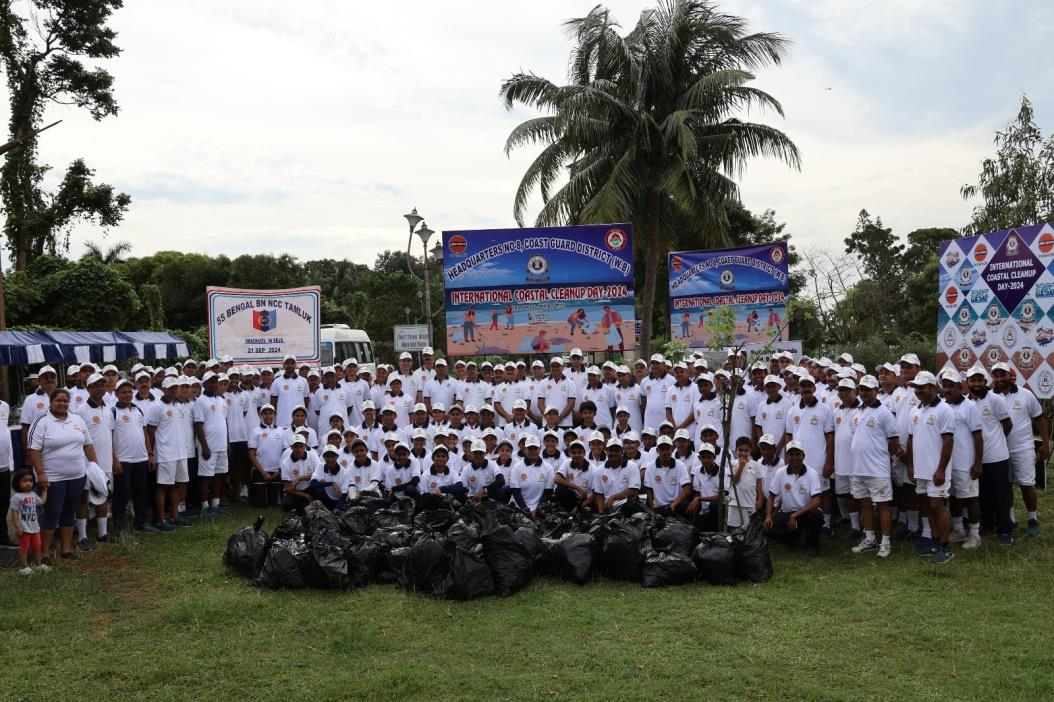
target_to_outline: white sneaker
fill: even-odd
[[[19,571],[20,574],[26,576],[32,575],[34,571],[31,567],[27,566],[28,567],[21,568]]]
[[[249,495],[247,486],[242,486],[241,490],[240,490],[239,495],[242,499],[243,498],[247,499]]]
[[[952,543],[964,543],[967,539],[967,534],[963,531],[953,530],[950,536],[949,541]]]
[[[859,544],[851,548],[852,553],[862,553],[876,550],[878,547],[878,542],[864,538]]]
[[[40,572],[49,572],[52,570],[50,566],[46,564],[42,564],[39,566],[35,566],[35,569]]]
[[[880,544],[877,555],[880,558],[888,558],[891,554],[892,550],[892,546],[890,542],[886,542]]]
[[[970,534],[964,542],[963,541],[962,548],[965,549],[974,549],[978,548],[981,544],[981,537],[978,535]]]

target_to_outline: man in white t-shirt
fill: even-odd
[[[1045,463],[1049,460],[1051,452],[1047,425],[1041,406],[1033,393],[1027,389],[1017,386],[1010,374],[1009,367],[1004,363],[996,363],[992,368],[994,391],[1004,396],[1012,423],[1012,431],[1007,437],[1009,453],[1011,483],[1018,485],[1028,514],[1028,533],[1034,536],[1040,533],[1037,509],[1035,435],[1040,439],[1039,457]],[[1013,493],[1011,489],[1011,500],[1008,510],[1014,527]]]
[[[292,355],[286,355],[283,361],[283,375],[274,379],[271,386],[271,394],[270,403],[276,407],[276,421],[280,427],[289,427],[292,423],[292,415],[293,409],[302,405],[308,409],[310,400],[307,379],[298,375],[296,358]]]
[[[647,492],[647,505],[650,511],[666,514],[685,514],[691,494],[691,477],[683,463],[673,458],[673,443],[669,436],[663,436],[658,439],[656,446],[657,458],[645,464],[644,475],[644,486]]]
[[[878,550],[878,557],[886,558],[891,555],[892,517],[890,508],[893,495],[890,471],[891,457],[902,457],[906,453],[899,443],[895,417],[878,398],[878,380],[872,376],[864,375],[857,388],[861,405],[850,419],[852,464],[851,493],[859,505],[863,531],[863,540],[851,549],[855,554]],[[878,508],[881,543],[876,542],[874,519],[874,505]]]
[[[113,439],[114,419],[112,409],[104,403],[109,381],[101,374],[93,373],[85,383],[88,394],[87,400],[73,411],[83,418],[96,453],[97,463],[106,475],[108,484],[113,485],[114,457]],[[86,491],[77,512],[78,545],[85,551],[91,550],[87,534],[88,500]],[[108,514],[106,503],[95,507],[98,540],[102,542],[109,541],[107,524]]]
[[[420,383],[420,377],[412,370],[413,359],[411,354],[407,352],[402,352],[399,357],[399,364],[398,371],[388,377],[389,386],[392,379],[398,377],[402,382],[402,391],[411,398],[411,405],[422,401],[423,387]]]
[[[547,407],[555,407],[558,412],[558,426],[564,427],[571,426],[573,422],[572,414],[577,397],[578,389],[577,384],[563,373],[563,359],[558,356],[550,359],[550,375],[545,381],[540,390],[540,395],[537,400],[540,415],[544,416]]]
[[[650,360],[650,374],[640,382],[640,392],[643,405],[643,426],[659,427],[666,419],[666,394],[668,387],[675,382],[674,377],[666,372],[665,359],[661,354],[653,354]]]
[[[801,398],[798,404],[790,408],[787,414],[786,441],[795,440],[801,444],[805,453],[805,462],[820,474],[821,485],[824,491],[821,501],[821,509],[824,516],[823,529],[825,535],[830,536],[831,523],[830,519],[832,503],[830,491],[830,479],[833,474],[834,446],[834,424],[831,406],[820,403],[815,395],[815,384],[810,375],[802,374],[799,377],[799,391]]]
[[[982,471],[979,483],[980,517],[982,530],[995,533],[1000,544],[1009,546],[1012,542],[1012,530],[1010,516],[1004,506],[1010,503],[1011,494],[1009,452],[1006,438],[1012,431],[1012,421],[1003,396],[989,389],[990,376],[984,366],[976,365],[967,371],[967,380],[971,399],[977,407],[982,429]]]
[[[819,551],[820,533],[825,520],[820,509],[821,495],[824,489],[819,474],[805,463],[806,454],[802,442],[791,440],[785,445],[786,465],[777,470],[772,479],[766,506],[766,518],[762,527],[773,539],[794,546],[804,534],[806,554],[817,555]]]
[[[949,467],[954,441],[955,412],[939,397],[936,377],[927,371],[920,371],[911,383],[919,399],[919,406],[912,410],[908,443],[908,473],[919,499],[920,516],[923,532],[916,545],[916,554],[931,555],[932,563],[941,564],[955,557],[949,545],[950,533],[950,521],[944,502],[950,495],[952,478]]]
[[[229,466],[228,458],[229,438],[226,416],[229,410],[224,397],[217,392],[217,376],[209,371],[202,378],[203,393],[194,402],[192,406],[193,427],[198,449],[198,466],[199,490],[202,501],[201,514],[204,518],[225,514],[221,508],[220,499],[224,492]]]
[[[949,463],[952,485],[952,494],[969,520],[971,533],[967,537],[960,514],[952,514],[953,534],[958,535],[958,540],[963,542],[963,548],[977,548],[980,544],[979,478],[981,474],[983,452],[981,420],[976,404],[963,395],[963,382],[959,372],[953,368],[947,368],[939,376],[945,400],[955,414],[955,424],[952,455]]]

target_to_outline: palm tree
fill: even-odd
[[[132,248],[132,244],[126,241],[119,241],[105,251],[98,243],[87,241],[83,243],[86,250],[80,260],[95,259],[105,264],[110,265],[123,261],[125,255],[131,252]]]
[[[789,41],[774,33],[749,33],[744,19],[719,12],[709,0],[660,0],[657,7],[643,11],[635,28],[623,37],[607,9],[598,5],[588,15],[565,23],[576,42],[570,57],[569,84],[560,86],[531,73],[518,73],[502,83],[500,95],[508,110],[519,103],[547,113],[519,124],[507,138],[506,153],[527,144],[545,145],[524,175],[514,198],[514,216],[522,227],[529,195],[538,188],[544,203],[534,222],[536,226],[633,221],[645,264],[640,348],[646,357],[650,352],[658,260],[678,234],[687,233],[711,246],[724,244],[725,204],[739,195],[734,179],[752,156],[773,156],[796,168],[801,167],[798,149],[788,137],[776,128],[737,117],[752,107],[771,109],[782,116],[782,107],[772,95],[747,85],[758,67],[779,64]]]

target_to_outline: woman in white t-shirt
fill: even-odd
[[[96,455],[83,419],[69,411],[70,393],[64,388],[58,388],[50,394],[50,409],[35,420],[29,428],[27,437],[28,457],[37,477],[37,483],[49,491],[48,499],[40,521],[42,553],[48,553],[55,529],[58,529],[60,541],[59,557],[72,560],[72,538],[76,511],[85,485],[87,461],[96,462]]]

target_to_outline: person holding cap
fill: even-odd
[[[879,558],[887,558],[891,553],[892,519],[891,506],[893,495],[890,468],[892,460],[906,455],[905,449],[900,446],[895,417],[878,398],[879,381],[872,376],[864,375],[857,387],[860,405],[850,422],[851,438],[850,449],[853,457],[850,484],[851,495],[858,503],[864,538],[850,550],[855,553],[876,551]],[[876,540],[874,517],[875,507],[878,511],[881,534],[881,544]]]
[[[1039,456],[1044,465],[1049,461],[1051,450],[1047,423],[1039,402],[1031,391],[1016,384],[1011,376],[1009,366],[1004,363],[996,363],[992,368],[994,390],[1004,397],[1012,421],[1012,430],[1007,436],[1010,466],[1010,480],[1013,485],[1018,485],[1027,510],[1028,534],[1035,536],[1041,532],[1037,509],[1036,472],[1036,437],[1039,437]],[[1017,528],[1014,518],[1013,495],[1012,489],[1008,509],[1012,528]]]
[[[685,515],[691,494],[691,478],[684,464],[673,457],[673,445],[669,437],[663,436],[658,440],[656,448],[657,457],[645,464],[643,482],[647,495],[647,506],[650,511],[665,515],[678,514]]]
[[[786,465],[776,471],[769,491],[763,528],[772,538],[788,545],[794,545],[804,536],[806,554],[817,555],[819,551],[820,532],[824,524],[824,517],[820,509],[821,495],[824,491],[819,474],[805,464],[806,453],[802,443],[793,439],[785,445]]]
[[[933,563],[941,564],[953,559],[954,553],[949,546],[950,522],[944,501],[950,496],[952,476],[949,467],[954,444],[955,414],[939,396],[936,377],[927,371],[919,371],[911,382],[920,402],[911,414],[907,453],[908,476],[914,482],[919,501],[920,518],[922,525],[922,535],[916,544],[916,553],[923,556],[930,555]]]
[[[618,509],[629,500],[636,497],[640,489],[641,479],[639,466],[625,458],[621,441],[613,437],[607,443],[606,459],[593,477],[592,491],[594,495],[594,502],[597,512],[602,514]]]
[[[1002,506],[1011,503],[1011,493],[1009,453],[1007,438],[1013,430],[1012,420],[1003,395],[990,390],[988,386],[990,379],[988,372],[983,366],[975,365],[966,372],[970,398],[977,408],[981,422],[982,442],[981,473],[978,486],[979,492],[980,527],[990,534],[994,531],[1000,544],[1011,545],[1013,537],[1009,512]],[[973,542],[974,532],[972,523],[968,543]],[[976,534],[978,543],[980,539],[980,528]],[[970,548],[977,547],[971,543]],[[963,548],[968,548],[965,542]]]

